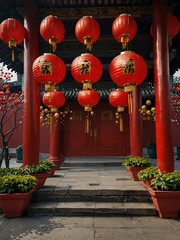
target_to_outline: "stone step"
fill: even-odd
[[[117,216],[154,216],[158,215],[152,203],[125,203],[103,202],[39,202],[41,203],[37,202],[35,203],[31,203],[28,209],[27,214],[30,215],[39,215],[68,216],[90,216],[88,215],[97,216],[102,216],[108,215],[108,216],[112,215]]]
[[[151,198],[147,190],[143,189],[141,190],[111,189],[76,189],[57,187],[53,188],[49,187],[45,187],[41,189],[40,189],[33,194],[33,201],[38,202],[42,202],[40,201],[46,202],[50,201],[51,202],[72,202],[72,201],[76,202],[80,201],[87,202],[122,202],[120,203],[129,202],[152,202]]]
[[[121,166],[123,161],[122,157],[91,157],[87,158],[77,157],[68,158],[68,156],[62,164],[62,167],[77,167],[100,166]]]

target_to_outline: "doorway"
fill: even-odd
[[[122,132],[119,131],[119,125],[115,123],[115,115],[116,109],[114,108],[107,102],[100,102],[97,106],[93,108],[94,116],[90,116],[90,122],[89,133],[85,133],[86,114],[83,108],[77,103],[70,103],[68,106],[72,112],[71,120],[69,119],[65,120],[64,133],[64,156],[118,156],[122,156],[126,155],[127,136],[128,136],[126,128],[127,122],[127,113],[124,114],[124,131]]]

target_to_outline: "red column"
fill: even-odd
[[[39,31],[38,6],[36,0],[25,0],[24,7],[24,25],[26,29],[26,34],[24,44],[24,109],[23,132],[23,166],[27,165],[31,165],[39,162],[39,153],[40,131],[40,84],[33,80],[32,69],[32,65],[34,61],[38,56],[39,52],[39,43],[38,45],[39,37]]]
[[[142,149],[143,151],[142,144],[142,119],[140,115],[139,110],[141,108],[142,102],[141,90],[141,86],[137,86],[135,89],[135,91],[133,93],[133,103],[132,112],[129,117],[130,121],[130,155],[134,157],[141,156],[142,156]]]
[[[153,0],[153,40],[154,62],[154,73],[155,89],[156,111],[156,139],[158,168],[162,171],[170,172],[174,170],[174,160],[172,143],[171,134],[170,99],[170,94],[169,83],[170,79],[169,72],[169,58],[168,45],[167,22],[167,11],[166,13],[167,5],[167,1],[161,0]]]
[[[61,164],[64,160],[64,157],[60,154],[62,154],[61,137],[61,124],[59,119],[53,119],[53,130],[50,134],[50,153],[49,160],[52,161],[56,164],[56,169],[59,169],[61,165]]]

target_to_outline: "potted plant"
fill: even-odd
[[[32,194],[36,189],[35,187],[37,183],[37,179],[34,177],[30,175],[11,175],[13,174],[9,175],[0,176],[0,200],[2,209],[4,213],[4,216],[9,218],[12,217],[22,217],[25,213],[26,211]]]
[[[53,161],[45,160],[41,160],[41,164],[43,164],[50,167],[49,177],[50,176],[54,176],[55,171],[56,169],[56,165]]]
[[[151,184],[148,190],[150,194],[154,205],[157,211],[158,211],[159,217],[164,218],[168,218],[177,219],[179,215],[178,216],[180,209],[180,171],[178,172],[164,173],[160,173],[158,174],[152,179]]]
[[[49,172],[51,171],[51,167],[48,165],[43,162],[45,161],[41,161],[37,164],[35,164],[31,166],[25,166],[24,170],[25,170],[26,173],[31,174],[31,175],[36,177],[38,181],[37,183],[37,187],[38,189],[43,187],[47,178],[48,176],[49,178]]]
[[[122,165],[123,166],[125,166],[132,180],[139,180],[137,176],[137,174],[139,171],[144,169],[150,166],[151,166],[151,162],[147,159],[143,157],[136,157],[128,156],[123,160]]]
[[[157,158],[156,149],[156,144],[151,141],[147,146],[147,151],[150,158],[153,159]]]
[[[148,167],[138,172],[137,176],[139,180],[143,182],[143,184],[144,188],[148,188],[150,186],[151,182],[151,181],[156,175],[160,173],[157,167]]]

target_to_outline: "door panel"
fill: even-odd
[[[99,108],[97,109],[95,121],[95,131],[96,133],[94,139],[94,155],[97,156],[115,156],[124,155],[124,146],[125,148],[124,141],[124,133],[119,131],[119,125],[115,123],[115,108],[113,108],[107,103],[101,103]]]
[[[68,119],[65,121],[64,132],[64,155],[67,156],[91,156],[92,154],[92,150],[90,138],[89,134],[85,134],[85,115],[83,107],[79,106],[77,103],[72,103],[70,106],[70,110],[72,110],[72,120]]]
[[[110,106],[108,102],[100,102],[94,109],[94,116],[90,116],[90,129],[89,133],[85,133],[85,128],[86,114],[84,111],[83,107],[79,106],[78,103],[73,103],[69,106],[72,111],[72,120],[65,121],[64,134],[64,155],[67,156],[120,156],[125,155],[125,131],[120,133],[118,124],[115,124],[115,113],[116,109]]]

